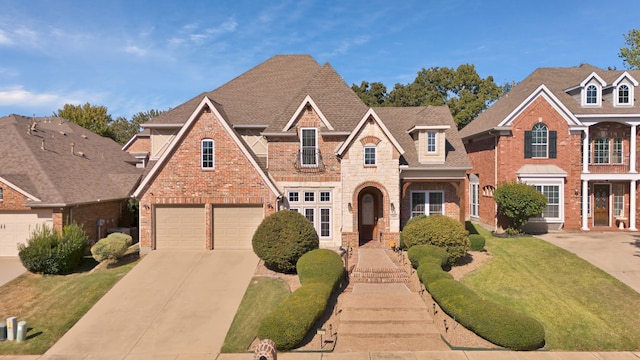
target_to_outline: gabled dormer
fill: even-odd
[[[581,105],[590,107],[597,106],[601,106],[602,102],[603,88],[606,84],[604,80],[593,71],[584,81],[580,83],[581,93]]]
[[[425,164],[443,164],[446,158],[445,154],[446,146],[446,131],[451,127],[448,125],[419,125],[411,128],[407,131],[413,138],[417,153],[419,162]]]
[[[629,107],[634,106],[634,88],[638,86],[638,81],[633,78],[629,73],[625,71],[625,72],[618,77],[612,84],[613,90],[613,102],[614,106],[618,107]]]

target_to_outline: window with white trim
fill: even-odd
[[[375,166],[377,163],[377,148],[374,146],[365,146],[364,149],[364,165],[367,166]]]
[[[625,184],[614,184],[613,187],[613,209],[615,217],[624,217],[624,200]]]
[[[609,164],[609,138],[594,138],[594,164]]]
[[[4,188],[0,187],[0,202],[3,201],[3,189]]]
[[[594,105],[598,104],[598,87],[592,84],[592,85],[587,86],[586,91],[586,104],[589,105]]]
[[[622,138],[614,138],[613,140],[612,159],[612,163],[615,164],[623,164],[623,142]]]
[[[546,125],[539,123],[534,125],[531,132],[531,136],[532,142],[531,141],[532,151],[532,158],[548,158],[548,129]]]
[[[590,217],[591,215],[591,190],[589,187],[587,197],[587,216]],[[583,200],[582,202],[583,197],[581,192],[580,199],[580,215],[582,216],[583,213],[582,208]]]
[[[201,142],[201,169],[214,169],[214,141],[210,139],[203,139]]]
[[[547,199],[547,205],[540,218],[560,218],[560,185],[533,185],[537,191],[541,192]]]
[[[440,191],[413,191],[411,194],[411,217],[422,215],[432,215],[439,214],[444,215],[444,192]]]
[[[435,131],[427,131],[427,143],[426,141],[427,153],[428,153],[432,154],[437,152],[437,132]]]
[[[470,216],[475,218],[479,217],[479,183],[473,182],[471,183],[470,184]]]
[[[289,209],[295,211],[299,212],[312,223],[321,240],[324,239],[330,239],[332,236],[332,226],[333,222],[332,215],[332,191],[323,189],[308,189],[301,188],[297,189],[292,189],[287,191],[288,197]]]
[[[630,95],[629,86],[625,84],[623,84],[618,87],[618,104],[623,105],[628,105],[630,102]]]
[[[318,165],[317,133],[317,128],[301,128],[301,146],[300,155],[301,159],[300,163],[304,166],[312,167]]]

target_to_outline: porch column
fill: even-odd
[[[637,231],[636,224],[636,196],[637,190],[636,192],[637,181],[635,180],[631,180],[630,185],[630,202],[629,225],[629,230],[632,231]],[[635,151],[631,152],[635,154]]]
[[[589,173],[588,169],[589,149],[589,129],[587,126],[584,130],[584,135],[582,147],[583,147],[582,162],[582,172],[585,173]],[[583,187],[584,189],[584,184]]]
[[[630,146],[630,163],[629,172],[633,173],[637,173],[636,166],[636,138],[637,128],[636,130],[637,125],[632,123],[631,127]]]
[[[590,230],[588,226],[588,196],[589,198],[588,189],[588,181],[586,180],[582,180],[582,192],[581,196],[582,200],[581,206],[582,208],[582,226],[581,230],[585,231],[589,231]]]

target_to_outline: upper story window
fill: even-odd
[[[432,154],[437,152],[437,132],[435,131],[427,131],[427,143],[426,141],[427,152]]]
[[[629,86],[625,84],[623,84],[619,86],[618,91],[618,104],[623,105],[630,104],[630,97]]]
[[[533,127],[531,131],[525,131],[525,158],[556,158],[556,146],[557,132],[548,130],[547,126],[541,123],[537,123]]]
[[[0,201],[3,201],[3,189],[4,188],[0,187]]]
[[[598,90],[597,86],[593,85],[589,85],[586,90],[586,104],[589,105],[597,105],[598,103]]]
[[[288,201],[291,202],[298,202],[299,200],[299,192],[297,191],[290,191],[288,194]]]
[[[210,139],[204,139],[201,143],[201,169],[214,169],[214,141]]]
[[[377,148],[374,146],[365,146],[364,149],[364,165],[367,166],[375,166],[377,163]]]
[[[301,149],[300,153],[302,166],[309,166],[309,167],[318,165],[317,132],[317,128],[301,128]]]

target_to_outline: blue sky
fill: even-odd
[[[105,105],[114,118],[152,109],[164,110],[178,105],[204,91],[212,90],[276,54],[310,54],[320,63],[329,62],[348,84],[379,81],[392,88],[395,83],[410,83],[421,68],[456,66],[473,63],[482,77],[492,75],[496,83],[519,82],[538,67],[573,66],[588,63],[605,68],[612,65],[622,70],[623,62],[617,55],[624,42],[623,35],[633,28],[640,28],[640,1],[619,3],[586,0],[497,1],[388,1],[248,1],[77,0],[0,0],[0,116],[11,114],[49,116],[67,103]]]

